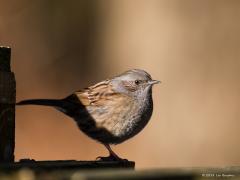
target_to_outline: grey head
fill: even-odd
[[[152,80],[151,75],[145,71],[140,69],[131,69],[133,70],[129,70],[115,77],[111,80],[111,84],[112,84],[115,91],[121,93],[134,97],[139,98],[141,98],[148,94],[149,95],[151,95],[152,86],[155,84],[157,84],[161,81],[156,80]]]

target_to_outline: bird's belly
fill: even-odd
[[[122,142],[132,137],[141,131],[145,126],[151,117],[152,111],[148,109],[144,110],[140,110],[138,106],[133,103],[123,104],[126,106],[122,106],[122,102],[118,107],[117,105],[111,106],[104,106],[92,109],[88,109],[89,115],[87,118],[80,118],[76,119],[79,127],[83,132],[92,138],[103,143],[113,144],[117,144]]]
[[[126,113],[126,116],[120,119],[119,118],[119,123],[118,123],[111,129],[112,135],[113,133],[116,138],[116,142],[113,144],[117,144],[122,142],[134,136],[140,132],[146,125],[151,117],[152,111],[145,111],[147,112],[135,113],[137,114],[131,113]]]

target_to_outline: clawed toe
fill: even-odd
[[[117,161],[109,156],[107,157],[102,157],[100,156],[96,158],[96,160],[101,161]]]
[[[110,144],[104,144],[104,145],[108,150],[110,155],[107,157],[102,157],[100,156],[96,158],[96,160],[101,161],[113,161],[124,162],[128,162],[128,161],[127,159],[123,159],[119,157],[116,153],[114,153],[109,145]]]
[[[124,160],[124,162],[129,161],[127,159],[123,159],[118,157],[111,156],[103,157],[100,156],[96,158],[96,160],[101,161],[119,161],[123,162]]]

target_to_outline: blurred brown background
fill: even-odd
[[[142,68],[149,72],[154,78],[163,81],[161,85],[155,87],[153,92],[155,108],[152,119],[146,128],[136,137],[113,148],[120,156],[136,161],[138,168],[195,166],[211,166],[240,165],[240,144],[239,140],[240,132],[240,29],[240,1],[236,0],[133,0],[99,0],[95,1],[73,0],[24,0],[20,1],[16,0],[5,1],[1,0],[0,13],[0,44],[12,46],[12,68],[15,73],[17,82],[17,100],[32,98],[60,98],[69,94],[74,90],[82,88],[131,68]],[[51,108],[36,106],[17,107],[16,118],[16,159],[31,158],[38,160],[72,159],[85,160],[91,160],[100,155],[107,155],[105,148],[82,134],[71,119]]]

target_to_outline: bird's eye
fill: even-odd
[[[140,84],[140,81],[139,80],[135,80],[135,84],[138,85]]]

